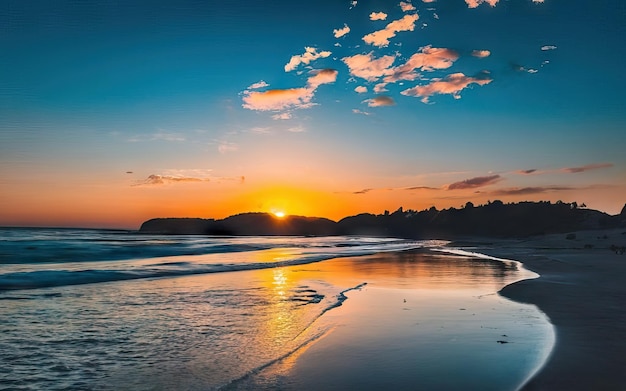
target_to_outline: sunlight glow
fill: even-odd
[[[274,211],[273,213],[275,217],[280,218],[284,218],[286,216],[285,212],[281,211]]]

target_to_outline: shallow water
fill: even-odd
[[[366,238],[223,238],[173,237],[146,237],[126,233],[88,232],[84,237],[78,232],[43,235],[35,230],[39,237],[26,245],[55,250],[55,236],[63,243],[53,252],[66,254],[71,246],[87,248],[92,241],[96,249],[82,251],[68,262],[54,262],[53,257],[41,256],[0,264],[0,351],[0,384],[3,388],[33,390],[127,390],[289,389],[345,389],[369,385],[372,390],[384,381],[399,389],[420,379],[444,378],[454,382],[442,389],[457,389],[460,384],[497,384],[503,387],[482,389],[514,389],[540,362],[550,342],[551,328],[545,316],[533,307],[511,302],[494,294],[505,284],[528,275],[515,264],[438,253],[408,252],[344,258],[326,258],[438,246],[443,243]],[[150,258],[129,258],[124,244],[119,255],[114,244],[133,240],[136,249],[149,248],[148,253],[162,255],[169,241],[178,249],[194,248],[195,254]],[[111,247],[112,259],[79,261],[87,253],[96,252],[101,242]],[[97,283],[80,279],[86,274],[135,275]],[[4,260],[24,243],[3,238]],[[229,247],[236,243],[238,251],[219,252]],[[43,286],[28,290],[29,284],[45,282]],[[322,379],[336,379],[331,384]]]

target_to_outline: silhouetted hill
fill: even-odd
[[[264,213],[247,213],[235,215],[221,220],[189,218],[170,218],[149,220],[142,224],[139,232],[146,233],[178,234],[231,235],[309,235],[314,236],[337,235],[360,235],[417,238],[447,238],[463,235],[502,237],[515,237],[617,227],[626,222],[626,205],[620,215],[612,216],[595,210],[580,208],[576,203],[524,202],[513,204],[505,204],[500,201],[494,201],[485,205],[475,206],[469,202],[461,209],[452,208],[439,210],[433,207],[422,211],[404,210],[400,208],[392,213],[386,212],[380,215],[362,214],[345,218],[337,222],[322,218],[291,216],[280,218]]]

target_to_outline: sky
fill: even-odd
[[[4,0],[0,10],[0,226],[56,226],[137,229],[142,221],[156,217],[221,218],[244,212],[275,212],[338,219],[361,212],[381,213],[385,210],[462,207],[466,202],[541,200],[575,202],[615,215],[626,204],[626,77],[623,70],[626,36],[626,4],[621,0],[522,0],[302,1],[106,1],[102,0],[70,1]]]

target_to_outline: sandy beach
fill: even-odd
[[[510,240],[479,244],[480,251],[490,255],[521,261],[527,268],[541,275],[538,279],[520,281],[505,287],[500,294],[517,301],[534,304],[547,314],[556,329],[556,345],[545,366],[524,386],[522,390],[611,390],[626,389],[626,295],[626,285],[623,278],[626,272],[626,255],[616,254],[610,246],[626,246],[626,229],[577,232],[569,235],[565,234],[550,235],[522,240]]]

